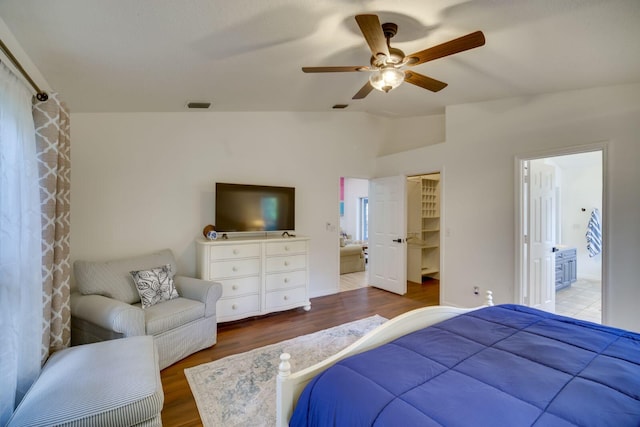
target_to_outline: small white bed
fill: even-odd
[[[486,305],[471,309],[440,306],[427,307],[406,313],[386,322],[347,348],[322,362],[299,372],[291,373],[288,354],[282,354],[277,381],[277,426],[314,427],[332,425],[365,426],[403,425],[442,426],[495,425],[553,427],[597,426],[608,425],[636,427],[640,424],[640,334],[550,313],[517,304],[493,305],[492,296],[488,291]]]
[[[480,308],[462,308],[446,306],[431,306],[410,311],[387,321],[335,355],[317,364],[292,374],[290,362],[291,356],[287,353],[281,354],[277,383],[276,407],[277,411],[277,427],[287,427],[292,414],[299,397],[306,385],[315,377],[339,361],[353,355],[358,354],[387,343],[407,334],[462,314]],[[485,305],[494,306],[492,291],[487,291]]]

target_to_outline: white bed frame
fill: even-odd
[[[276,414],[278,427],[286,427],[292,414],[299,397],[306,385],[316,376],[339,361],[349,356],[363,352],[394,340],[407,334],[434,324],[477,309],[485,306],[473,308],[461,308],[445,306],[431,306],[410,311],[391,319],[368,333],[349,346],[332,356],[310,367],[294,373],[291,373],[290,354],[286,353],[281,354],[277,379]],[[492,291],[486,291],[486,306],[493,306],[493,301]]]

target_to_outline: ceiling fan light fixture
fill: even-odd
[[[403,69],[479,47],[485,45],[485,36],[480,30],[435,46],[407,55],[401,50],[390,46],[390,41],[396,34],[399,28],[396,24],[388,22],[380,25],[379,16],[372,14],[364,14],[354,17],[371,53],[370,66],[342,66],[302,67],[302,71],[306,73],[351,72],[370,72],[369,80],[351,99],[363,99],[375,89],[386,93],[396,88],[405,81],[412,85],[434,92],[438,92],[446,87],[446,83],[418,73]]]
[[[379,70],[372,72],[369,78],[370,84],[376,89],[386,93],[396,88],[404,81],[405,75],[403,71],[392,66],[387,66],[379,69]]]

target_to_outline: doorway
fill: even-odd
[[[441,224],[442,176],[440,171],[412,176],[402,176],[372,179],[340,178],[339,202],[341,234],[341,244],[362,246],[365,259],[364,271],[340,273],[339,292],[373,286],[420,300],[427,296],[431,304],[439,304],[440,296],[441,260]],[[398,184],[397,201],[386,205],[390,210],[384,209],[384,213],[377,212],[378,229],[374,223],[376,208],[380,208],[381,196],[375,191],[389,187],[385,180]],[[378,266],[374,257],[369,259],[372,244],[371,235],[382,230],[391,234],[381,239],[385,243],[393,242],[390,249],[379,249]],[[378,276],[386,280],[385,284],[380,284],[375,281]],[[389,289],[389,281],[394,282],[393,289]],[[347,252],[341,245],[341,252]],[[401,248],[404,255],[399,255]]]
[[[520,255],[517,270],[516,302],[559,314],[599,323],[603,321],[602,305],[603,287],[603,252],[602,239],[605,192],[604,180],[605,146],[597,146],[565,153],[551,153],[545,156],[517,159],[520,185],[517,197],[519,230],[517,248]]]
[[[441,174],[438,172],[407,177],[406,191],[407,197],[407,278],[408,282],[433,289],[433,293],[439,295],[441,270]]]
[[[369,286],[369,271],[368,254],[369,206],[368,202],[369,180],[365,179],[348,177],[341,177],[339,183],[340,263],[339,292],[347,291]]]
[[[435,173],[407,177],[407,245],[408,249],[407,262],[407,279],[413,282],[420,283],[425,279],[440,279],[440,173]]]

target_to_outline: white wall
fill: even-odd
[[[473,295],[472,286],[493,290],[497,302],[513,302],[514,296],[515,255],[515,170],[514,156],[533,156],[536,152],[608,141],[608,202],[607,207],[609,230],[604,230],[610,264],[605,279],[608,286],[604,293],[605,323],[640,331],[640,313],[637,309],[640,293],[638,282],[640,275],[640,169],[636,166],[640,155],[640,84],[634,84],[453,106],[446,110],[446,128],[447,142],[410,151],[379,158],[376,175],[413,174],[419,171],[442,169],[443,228],[446,232],[443,247],[444,261],[441,292],[441,302],[466,306],[481,303],[480,298]]]
[[[51,92],[51,88],[38,69],[33,63],[29,57],[17,41],[2,18],[0,16],[0,38],[30,77],[34,80],[41,90]],[[13,65],[8,57],[1,52],[0,53],[0,60],[16,75],[20,77],[27,86],[31,88],[27,80],[23,78],[18,69]]]
[[[577,248],[577,277],[594,280],[600,280],[601,276],[602,260],[602,254],[593,257],[589,256],[587,249],[586,232],[591,212],[595,207],[602,213],[602,179],[601,153],[586,153],[578,156],[593,156],[598,160],[585,164],[577,160],[572,167],[570,160],[562,163],[561,169],[563,178],[561,196],[562,244]]]
[[[609,141],[608,164],[608,243],[610,260],[605,295],[606,323],[638,330],[640,321],[635,302],[640,300],[640,287],[636,285],[640,272],[639,256],[640,174],[636,164],[640,156],[640,104],[640,84],[454,106],[447,108],[447,142],[373,159],[389,121],[354,113],[248,113],[72,114],[72,260],[120,257],[169,246],[176,253],[181,270],[187,274],[195,272],[195,239],[204,225],[213,222],[213,186],[215,181],[259,183],[297,187],[297,232],[312,236],[311,295],[316,296],[335,291],[339,268],[338,239],[338,185],[340,176],[369,176],[377,163],[376,175],[413,174],[442,170],[443,229],[448,231],[443,243],[444,264],[442,303],[472,305],[481,302],[471,293],[474,285],[495,290],[497,302],[512,302],[514,297],[514,155],[529,155],[537,151]],[[327,221],[337,226],[335,232],[326,230]]]
[[[339,177],[344,175],[371,176],[384,120],[357,113],[189,113],[132,113],[72,114],[71,258],[93,260],[118,258],[168,247],[175,252],[181,272],[190,275],[195,273],[195,240],[205,225],[214,223],[214,185],[216,181],[296,187],[296,226],[298,234],[311,236],[310,292],[312,297],[335,292],[339,275],[338,212]],[[327,230],[326,222],[332,223],[333,230]]]
[[[377,155],[383,156],[424,147],[424,146],[436,144],[446,140],[446,136],[445,128],[446,122],[444,113],[443,115],[419,116],[392,119],[388,122],[386,132],[387,137],[385,143],[381,145]]]

